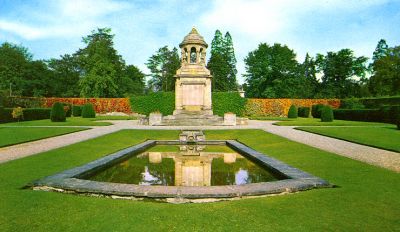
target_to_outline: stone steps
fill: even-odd
[[[171,125],[182,126],[201,126],[205,125],[208,126],[219,125],[223,125],[224,121],[222,117],[214,116],[212,117],[202,117],[182,118],[169,118],[163,117],[161,125],[165,125],[167,126]]]

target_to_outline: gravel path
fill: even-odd
[[[114,125],[106,126],[92,127],[92,129],[59,136],[12,146],[0,148],[0,163],[1,163],[65,146],[100,136],[118,131],[122,129],[166,130],[199,129],[207,130],[208,129],[218,130],[235,129],[260,129],[286,138],[298,142],[353,159],[389,169],[400,173],[400,153],[388,151],[380,149],[357,144],[337,139],[327,137],[303,131],[295,130],[293,126],[274,126],[272,121],[260,121],[250,120],[249,125],[239,126],[141,126],[137,125],[137,121],[122,120],[120,121],[112,121]]]

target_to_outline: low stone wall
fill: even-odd
[[[340,107],[341,99],[248,99],[245,108],[245,116],[265,116],[282,117],[286,117],[290,107],[293,104],[299,107],[310,107],[316,104],[322,104],[329,105],[333,108],[336,109]]]

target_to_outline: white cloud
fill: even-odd
[[[91,30],[102,24],[103,17],[109,14],[128,9],[132,6],[125,2],[118,2],[107,0],[73,0],[65,1],[59,0],[48,5],[47,8],[31,13],[32,9],[24,9],[26,12],[26,18],[10,19],[0,19],[0,30],[8,31],[28,40],[62,37],[68,37],[81,36],[88,33]],[[30,18],[33,18],[35,22],[34,24],[30,22]]]

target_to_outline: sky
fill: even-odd
[[[212,0],[193,0],[189,1],[177,0],[161,0],[157,1],[147,0],[126,1],[120,0],[44,0],[40,1],[16,0],[0,0],[0,43],[9,42],[27,47],[36,59],[58,58],[64,54],[71,54],[83,47],[82,37],[89,35],[96,28],[109,27],[115,35],[114,39],[115,47],[127,64],[134,64],[147,74],[149,73],[145,64],[150,56],[163,46],[177,47],[194,25],[210,46],[216,29],[224,33],[228,31],[232,35],[237,62],[238,82],[243,84],[245,69],[244,58],[261,43],[273,44],[278,43],[285,44],[297,54],[297,61],[302,62],[307,52],[312,56],[346,48],[352,49],[356,56],[371,57],[378,41],[384,38],[390,47],[400,45],[400,0]]]

